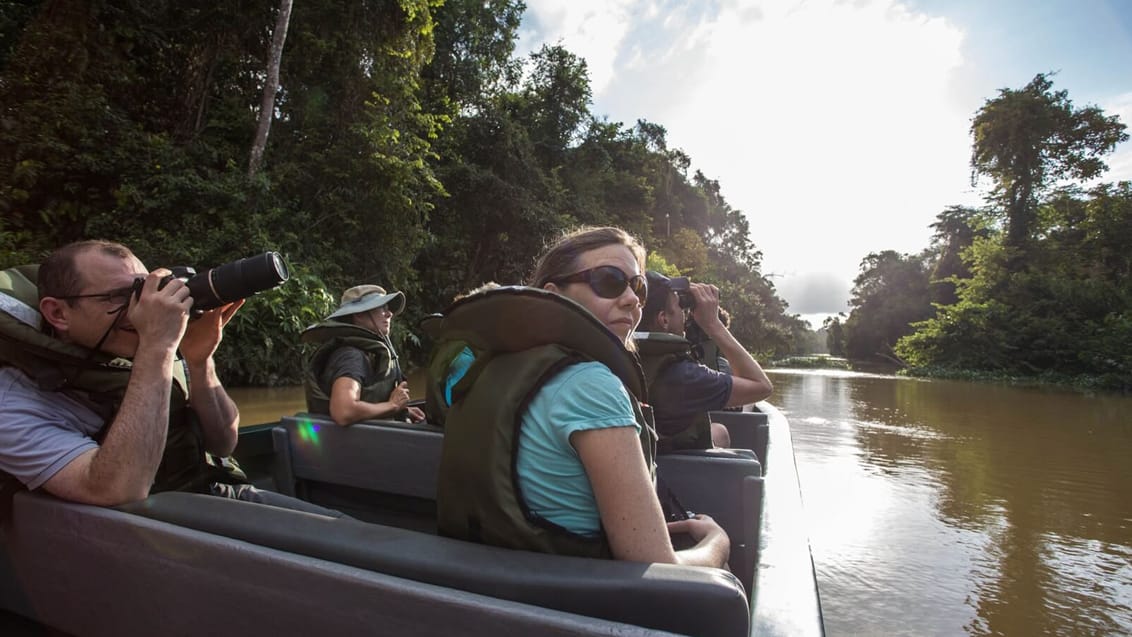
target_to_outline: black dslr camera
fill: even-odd
[[[669,279],[668,287],[677,294],[680,308],[685,309],[694,309],[695,305],[695,299],[690,292],[690,280],[686,277],[674,277]]]
[[[197,273],[194,268],[181,266],[169,268],[173,272],[160,283],[161,287],[174,278],[182,280],[188,286],[193,302],[192,315],[197,316],[204,312],[277,286],[289,279],[289,271],[282,257],[276,252],[272,251],[231,262]],[[134,285],[134,295],[140,295],[143,279],[138,279]]]

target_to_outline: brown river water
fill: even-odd
[[[1132,397],[1078,394],[1065,391],[957,381],[926,381],[848,372],[774,370],[771,375],[776,387],[772,400],[790,420],[807,521],[827,631],[831,637],[846,635],[1132,635]],[[246,424],[271,421],[304,408],[301,389],[231,389]]]

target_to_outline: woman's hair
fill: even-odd
[[[464,298],[499,288],[501,285],[493,281],[489,281],[477,287],[467,291],[456,294],[453,298],[453,302],[458,301]]]
[[[563,234],[550,244],[539,259],[530,280],[530,286],[541,288],[547,283],[577,272],[579,258],[584,253],[610,245],[623,245],[629,249],[638,263],[641,271],[645,271],[645,249],[637,239],[620,228],[584,226]]]

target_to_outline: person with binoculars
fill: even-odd
[[[772,394],[773,386],[765,372],[722,322],[719,311],[719,288],[710,284],[690,282],[684,277],[670,278],[650,270],[647,274],[648,296],[639,330],[685,336],[685,313],[689,312],[707,337],[714,341],[730,366],[730,373],[716,371],[696,361],[690,355],[674,358],[672,362],[662,367],[654,378],[649,378],[649,392],[657,430],[662,439],[680,434],[699,414],[764,400]],[[712,423],[711,435],[714,446],[727,447],[730,441],[725,428],[717,423]]]
[[[146,498],[151,493],[173,490],[212,494],[335,516],[342,515],[280,494],[254,489],[229,457],[237,443],[239,411],[217,377],[213,355],[221,341],[223,329],[250,294],[286,280],[286,270],[276,253],[261,255],[270,271],[265,284],[248,277],[244,260],[210,270],[198,284],[163,267],[149,271],[125,245],[89,239],[56,249],[39,267],[23,266],[4,272],[3,281],[25,280],[20,293],[15,284],[1,290],[0,403],[4,404],[4,418],[0,420],[0,471],[9,486],[13,477],[29,489],[43,489],[56,497],[82,503],[111,506]],[[217,291],[234,284],[235,289],[251,286],[229,303],[217,297]],[[36,279],[37,300],[29,285],[26,279]]]

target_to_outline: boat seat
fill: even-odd
[[[303,414],[283,419],[273,431],[276,448],[276,483],[280,491],[375,522],[430,532],[435,531],[435,502],[443,433],[442,428],[389,421],[373,421],[342,427],[323,417]],[[683,451],[658,457],[658,472],[683,505],[694,511],[712,516],[727,532],[732,541],[731,566],[750,591],[750,575],[756,562],[762,497],[761,466],[751,451],[715,449]],[[410,513],[375,515],[365,503],[374,503],[375,494],[412,497],[424,501],[415,517]],[[383,501],[378,505],[393,506],[403,503]]]
[[[370,521],[422,531],[435,532],[435,501],[443,432],[439,427],[414,425],[391,421],[373,421],[342,427],[322,417],[306,414],[284,418],[274,430],[279,491],[331,507]],[[762,469],[753,452],[739,449],[687,450],[657,457],[658,473],[682,504],[695,512],[710,515],[725,529],[732,541],[730,565],[747,590],[751,590],[753,571],[758,559],[758,539],[763,492]],[[413,497],[426,501],[423,513],[394,512],[374,513],[372,508],[358,502],[372,503],[376,494]],[[379,503],[387,508],[403,503],[386,501]],[[339,487],[350,489],[345,495]]]
[[[758,412],[712,411],[709,416],[713,422],[717,422],[726,427],[731,438],[731,447],[738,449],[748,449],[754,451],[764,470],[767,465],[767,446],[769,438],[769,420],[766,414]]]
[[[740,450],[721,449],[668,454],[657,456],[657,472],[682,505],[694,512],[709,515],[727,532],[732,544],[729,562],[731,570],[738,575],[746,590],[752,590],[752,578],[759,555],[759,534],[763,503],[764,479],[761,465],[757,459],[739,454]]]
[[[344,427],[339,426],[324,416],[300,414],[292,417],[284,417],[272,432],[276,456],[275,481],[279,491],[288,495],[303,497],[303,485],[312,482],[340,485],[371,491],[435,500],[441,448],[443,441],[443,428],[426,424],[410,424],[394,421],[368,421]]]
[[[739,637],[749,632],[749,613],[743,588],[731,574],[715,569],[572,558],[496,548],[394,528],[203,495],[170,492],[115,509],[67,503],[42,494],[22,492],[15,496],[12,518],[4,530],[4,546],[26,603],[16,610],[71,634],[141,634],[190,635],[210,626],[245,636],[289,634],[371,634],[430,635],[453,631],[478,635],[520,634],[575,635],[652,634],[653,629],[688,634]]]

